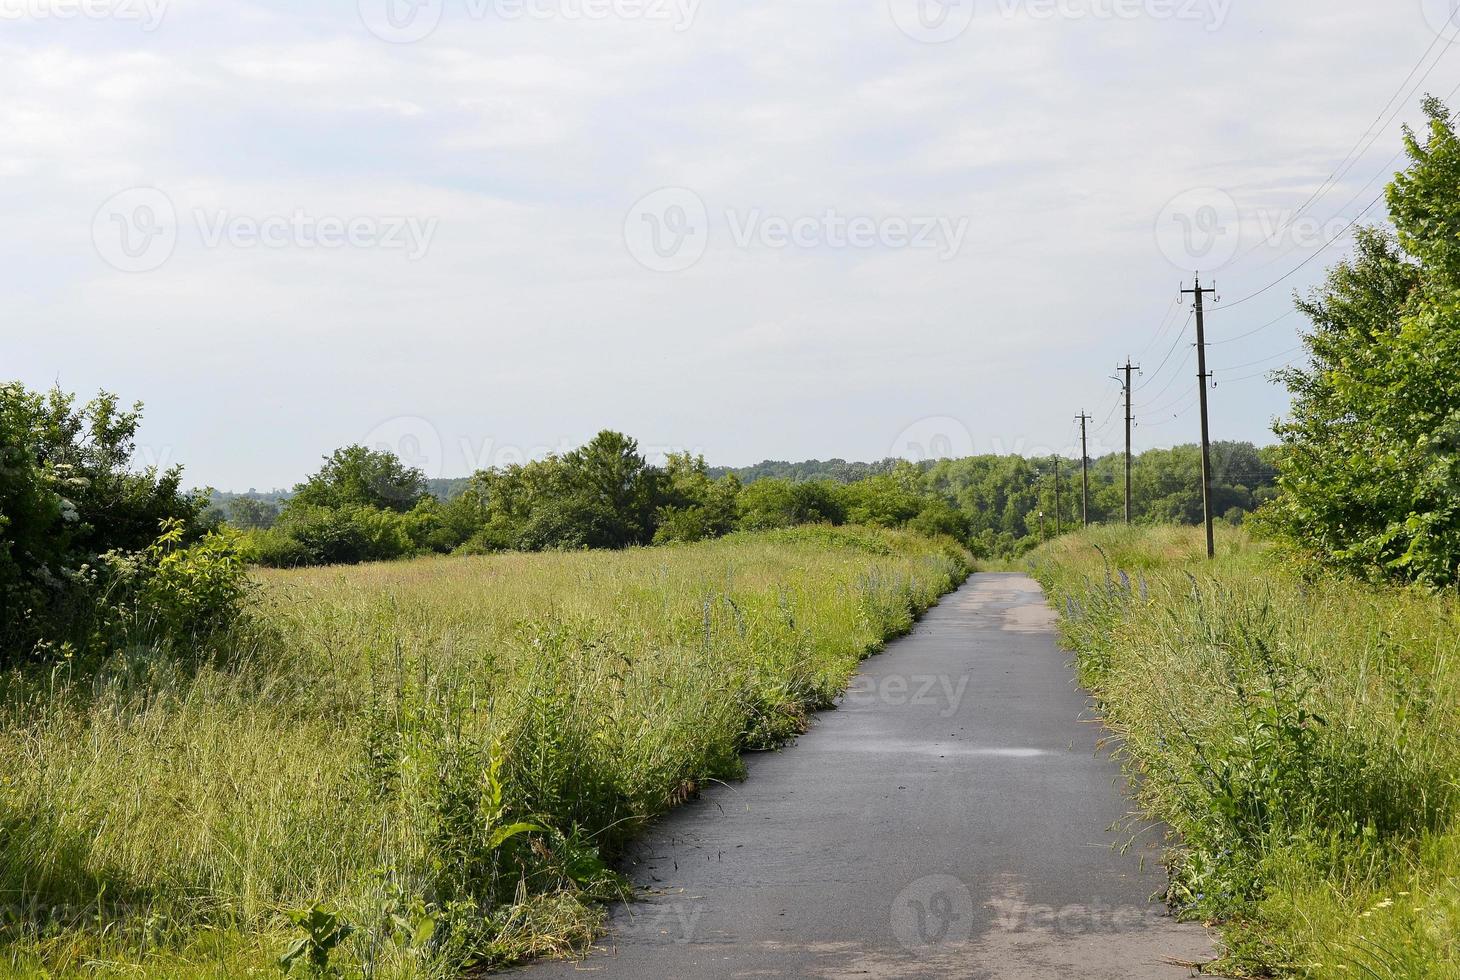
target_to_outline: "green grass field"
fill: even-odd
[[[850,529],[808,529],[729,538],[698,545],[617,552],[454,558],[261,574],[258,626],[249,637],[185,666],[137,649],[88,674],[66,666],[41,676],[9,676],[0,692],[0,971],[23,976],[279,976],[279,957],[299,942],[295,974],[426,978],[583,946],[600,921],[597,902],[623,887],[604,864],[643,824],[712,780],[738,777],[741,750],[779,745],[845,688],[859,661],[901,631],[968,572],[963,553],[912,534]]]
[[[1236,973],[1379,978],[1460,977],[1460,609],[1453,597],[1306,575],[1273,549],[1232,530],[1221,535],[1217,562],[1207,563],[1199,530],[1165,528],[1140,531],[1106,529],[1059,539],[1031,558],[1058,608],[1084,683],[1097,693],[1130,766],[1140,775],[1144,805],[1181,833],[1172,897],[1192,915],[1221,921],[1230,951],[1225,966]]]

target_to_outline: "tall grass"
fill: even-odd
[[[0,969],[19,975],[278,976],[277,958],[297,942],[294,970],[383,977],[433,977],[584,946],[599,922],[597,903],[623,887],[606,864],[644,823],[712,781],[741,776],[740,751],[780,744],[844,689],[857,664],[967,574],[962,553],[908,533],[806,529],[628,552],[432,559],[352,568],[261,573],[260,635],[187,664],[134,649],[86,677],[64,667],[43,677],[11,675],[0,692]]]
[[[1134,531],[1103,529],[1058,540],[1033,554],[1034,568],[1064,615],[1063,628],[1084,682],[1097,693],[1140,781],[1144,806],[1173,825],[1182,842],[1174,854],[1172,899],[1189,914],[1223,923],[1228,952],[1224,966],[1237,974],[1388,978],[1460,977],[1460,608],[1452,597],[1326,578],[1312,580],[1279,553],[1233,530],[1221,535],[1218,561],[1207,564],[1200,532],[1176,528]]]

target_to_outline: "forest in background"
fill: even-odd
[[[212,495],[209,518],[247,531],[256,560],[276,567],[378,560],[430,553],[528,551],[695,541],[742,529],[780,528],[812,523],[905,527],[953,537],[983,558],[1013,557],[1083,520],[1079,461],[1046,459],[989,455],[916,464],[894,458],[868,464],[835,460],[793,463],[770,461],[743,468],[708,467],[702,458],[673,454],[662,467],[646,462],[632,438],[606,431],[575,452],[453,480],[429,480],[384,450],[350,446],[326,460],[323,469],[290,491]],[[1132,473],[1132,511],[1135,522],[1195,524],[1203,520],[1199,446],[1186,445],[1135,455]],[[1234,526],[1275,495],[1277,472],[1267,451],[1239,442],[1218,442],[1212,448],[1215,513]],[[1115,452],[1090,461],[1089,519],[1093,523],[1124,521],[1124,456]]]

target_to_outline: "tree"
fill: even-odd
[[[846,505],[846,519],[852,523],[888,527],[903,526],[920,514],[929,502],[927,496],[921,471],[911,463],[901,461],[891,473],[872,476],[847,486],[842,495]]]
[[[1314,328],[1305,338],[1313,366],[1278,373],[1294,397],[1291,417],[1275,426],[1280,439],[1281,495],[1263,515],[1263,522],[1323,560],[1347,568],[1408,578],[1434,585],[1455,583],[1460,562],[1460,144],[1444,104],[1431,98],[1424,105],[1430,121],[1426,140],[1406,129],[1409,166],[1388,188],[1387,199],[1396,234],[1370,228],[1359,232],[1353,257],[1332,269],[1324,285],[1298,304]]]
[[[403,512],[409,511],[427,495],[425,476],[419,469],[407,467],[393,452],[370,450],[357,444],[337,450],[327,458],[319,471],[294,488],[294,493],[284,511],[299,507],[323,507],[333,509],[361,506]]]
[[[741,488],[739,479],[731,472],[718,480],[712,480],[703,456],[693,457],[688,453],[669,455],[659,483],[658,506],[655,515],[654,543],[689,542],[721,536],[734,529],[737,517],[737,502]]]
[[[0,667],[16,652],[28,655],[41,641],[56,643],[91,632],[98,594],[108,586],[100,574],[111,556],[138,556],[149,552],[167,525],[172,548],[186,548],[198,542],[209,529],[202,518],[208,494],[181,492],[182,469],[132,468],[141,404],[122,410],[115,396],[104,392],[78,408],[74,396],[55,389],[42,395],[16,383],[0,384]],[[140,577],[150,570],[147,558],[134,561]]]
[[[583,537],[588,547],[618,548],[634,544],[648,544],[653,534],[653,515],[659,472],[646,464],[635,440],[621,433],[604,429],[586,445],[568,454],[563,461],[569,476],[570,493],[568,508],[583,525]]]
[[[739,525],[746,530],[776,529],[816,523],[839,524],[846,522],[845,508],[840,498],[840,486],[828,481],[799,483],[773,478],[758,481],[744,488],[738,496]]]
[[[226,504],[225,512],[227,521],[235,527],[243,529],[265,529],[272,526],[279,516],[280,508],[275,503],[250,497],[235,497]]]

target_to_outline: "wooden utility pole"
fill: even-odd
[[[1087,425],[1092,417],[1082,412],[1077,419],[1081,427],[1081,441],[1082,451],[1081,455],[1082,477],[1082,523],[1085,528],[1089,528],[1089,478],[1088,463],[1089,465],[1087,434]]]
[[[1132,409],[1132,372],[1141,370],[1138,365],[1132,365],[1129,358],[1124,366],[1116,369],[1124,372],[1125,424],[1125,523],[1130,526],[1133,517],[1132,492],[1132,431],[1134,419]]]
[[[1056,454],[1053,458],[1055,517],[1055,533],[1057,538],[1062,535],[1061,501],[1061,497],[1059,477],[1059,458]]]
[[[1193,289],[1183,289],[1181,293],[1194,295],[1198,362],[1199,398],[1201,422],[1201,444],[1202,486],[1207,552],[1209,560],[1215,557],[1212,502],[1208,401],[1208,383],[1209,375],[1206,369],[1204,323],[1204,295],[1216,293],[1215,288],[1202,288],[1199,273],[1195,280]]]

